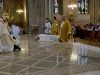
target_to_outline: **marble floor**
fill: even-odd
[[[92,74],[90,73],[93,71],[97,71],[97,69],[99,73],[100,71],[100,48],[89,45],[76,42],[77,43],[62,43],[51,41],[46,42],[40,41],[34,41],[34,37],[31,35],[21,35],[21,40],[20,45],[22,49],[20,52],[16,51],[17,52],[10,52],[8,53],[0,54],[0,75],[91,75],[95,75],[93,74],[97,72],[95,72]],[[84,73],[88,73],[89,74],[84,74]]]
[[[100,48],[100,39],[98,43],[98,45],[96,41],[88,41],[85,39],[81,39],[78,37],[75,38],[77,42],[84,43],[90,45],[95,46]]]

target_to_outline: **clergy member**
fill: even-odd
[[[11,26],[11,32],[13,35],[13,31],[15,27],[15,23],[13,22]]]
[[[13,35],[19,42],[20,40],[20,34],[19,36],[20,32],[20,28],[19,27],[15,25],[15,27],[13,29]]]
[[[52,35],[59,35],[60,33],[60,28],[57,21],[55,15],[53,18],[52,31]]]
[[[47,17],[46,19],[46,23],[44,29],[44,33],[50,35],[51,33],[51,24],[49,19]]]
[[[1,54],[3,52],[13,51],[14,47],[14,41],[10,35],[7,29],[7,27],[3,21],[4,20],[0,19],[0,50]]]
[[[68,38],[71,42],[73,39],[72,32],[72,28],[69,21],[66,17],[67,16],[63,15],[62,18],[63,21],[61,27],[61,32],[59,41],[64,42],[68,42]]]

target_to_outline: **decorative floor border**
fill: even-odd
[[[72,67],[66,68],[53,70],[45,71],[40,72],[36,73],[26,74],[19,74],[22,75],[63,75],[76,73],[80,73],[90,71],[96,70],[100,70],[100,63],[96,64],[93,64],[89,65],[91,64],[82,66]]]

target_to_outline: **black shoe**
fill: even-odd
[[[14,50],[13,51],[15,52],[17,50],[21,51],[21,49],[18,45],[14,45]]]
[[[74,42],[76,42],[76,40],[74,38]]]

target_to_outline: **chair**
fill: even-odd
[[[99,30],[96,41],[97,43],[97,45],[100,39],[100,32]]]
[[[92,31],[90,32],[90,36],[89,40],[93,41],[94,40],[96,39],[94,37],[95,33],[96,32]]]
[[[89,41],[87,42],[91,41],[95,41],[94,34],[95,36],[95,32],[93,30],[92,32],[91,30],[90,35],[89,37],[85,37],[85,40]]]

